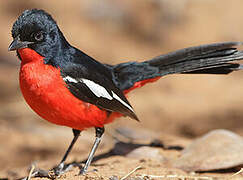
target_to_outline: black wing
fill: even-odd
[[[100,108],[100,109],[104,109],[109,111],[122,113],[123,115],[128,116],[136,120],[139,120],[134,112],[132,107],[120,89],[116,87],[112,80],[110,69],[109,69],[85,54],[80,55],[76,57],[83,61],[73,62],[61,68],[61,73],[62,77],[71,93],[76,97],[81,100],[88,103],[93,104]]]

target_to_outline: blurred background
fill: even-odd
[[[47,122],[38,117],[25,103],[19,89],[18,80],[19,61],[15,52],[7,52],[8,47],[12,40],[10,31],[13,23],[23,10],[34,8],[44,9],[52,15],[67,39],[70,43],[101,62],[113,64],[129,61],[143,61],[162,54],[182,48],[204,44],[227,41],[243,41],[243,1],[239,0],[232,1],[224,0],[141,0],[105,0],[101,1],[91,0],[67,0],[52,1],[44,0],[40,1],[28,0],[24,1],[12,0],[2,1],[0,3],[0,20],[1,24],[0,33],[1,39],[0,56],[0,171],[5,170],[9,173],[13,173],[11,169],[27,166],[33,161],[43,160],[51,158],[56,160],[60,159],[72,137],[71,130],[65,127],[58,127]],[[231,130],[243,136],[243,113],[242,109],[243,103],[243,72],[236,72],[227,76],[205,75],[180,75],[166,76],[155,83],[136,90],[130,93],[129,99],[141,121],[138,123],[127,118],[121,118],[112,124],[107,126],[107,136],[111,136],[114,129],[121,126],[137,130],[142,129],[187,138],[194,138],[213,129],[221,128]],[[73,153],[86,153],[87,148],[83,148],[84,143],[91,144],[94,136],[93,130],[83,133],[82,138]]]

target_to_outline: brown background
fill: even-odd
[[[10,0],[6,1],[2,0],[0,4],[0,21],[1,25],[0,32],[1,39],[0,54],[0,165],[0,177],[13,173],[12,169],[27,167],[33,161],[43,161],[49,159],[53,160],[49,166],[54,166],[61,157],[72,136],[69,128],[52,125],[38,117],[26,104],[21,95],[18,85],[18,76],[19,62],[14,52],[8,52],[7,48],[11,41],[11,26],[24,9],[41,8],[49,12],[57,21],[62,31],[70,43],[101,62],[114,64],[126,61],[140,61],[181,48],[203,44],[227,41],[243,41],[243,2],[239,0],[230,1],[226,0],[200,0],[196,1],[190,0],[153,0],[149,1],[145,0],[105,0],[101,1],[89,0],[76,1],[70,0],[49,1],[45,0],[38,1],[30,0],[26,1]],[[164,77],[158,82],[136,90],[130,93],[129,99],[141,121],[138,123],[127,118],[122,118],[107,127],[107,136],[112,136],[114,129],[121,126],[135,129],[148,129],[157,133],[161,133],[188,138],[194,138],[213,129],[224,128],[243,135],[243,113],[242,109],[243,101],[243,72],[236,72],[227,76],[205,75],[176,75]],[[74,151],[74,157],[70,158],[80,160],[87,155],[87,149],[92,144],[93,131],[88,129],[82,136]]]

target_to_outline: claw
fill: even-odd
[[[70,169],[76,166],[78,165],[75,163],[70,164],[66,165],[64,163],[60,163],[58,166],[52,169],[52,174],[56,177],[57,177],[67,172],[68,171],[72,170]]]
[[[86,171],[84,168],[82,168],[79,173],[79,175],[85,175],[87,173],[87,169]]]
[[[64,173],[66,169],[65,167],[64,169],[64,163],[60,163],[57,167],[53,168],[53,170],[51,170],[55,173],[54,174],[58,176]]]
[[[87,169],[81,168],[79,174],[80,175],[85,175],[90,172],[97,172],[99,170],[95,169],[87,171]]]

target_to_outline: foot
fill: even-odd
[[[66,173],[64,172],[69,171],[67,169],[68,167],[63,164],[65,163],[60,163],[60,164],[51,170],[55,176],[61,176],[59,175]]]
[[[80,175],[85,175],[87,172],[88,171],[83,168],[81,168],[79,174]]]
[[[66,172],[70,170],[72,170],[70,169],[76,166],[80,166],[76,163],[74,163],[66,165],[64,163],[60,163],[58,166],[48,171],[40,169],[36,169],[32,172],[30,176],[33,177],[46,177],[51,179],[55,179]],[[28,179],[26,178],[24,178],[24,180]]]
[[[85,175],[90,172],[97,172],[99,170],[95,169],[87,171],[87,169],[81,168],[79,174],[80,175]]]
[[[60,163],[58,166],[49,171],[49,176],[59,177],[61,175],[67,172],[68,171],[70,171],[73,167],[78,166],[80,166],[76,163],[73,163],[65,165],[64,163]]]

